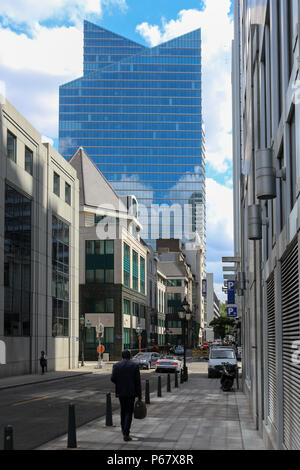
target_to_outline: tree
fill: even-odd
[[[227,317],[226,307],[226,303],[221,303],[220,306],[220,317],[216,318],[213,319],[209,326],[213,327],[214,332],[216,337],[222,338],[222,339],[227,335],[231,335],[233,332],[233,327],[235,323],[234,319]]]

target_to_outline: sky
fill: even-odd
[[[58,86],[83,75],[83,20],[87,19],[107,29],[147,46],[153,46],[198,28],[202,27],[203,99],[203,112],[205,131],[206,163],[207,231],[207,272],[214,272],[215,289],[220,299],[225,300],[222,291],[223,279],[221,257],[233,255],[232,153],[231,56],[231,44],[233,35],[232,0],[0,0],[0,91],[37,129],[41,134],[57,148],[58,126]]]

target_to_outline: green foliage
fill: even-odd
[[[233,333],[233,327],[235,323],[234,319],[230,318],[227,317],[226,304],[227,303],[221,303],[220,306],[220,317],[216,318],[211,322],[209,326],[213,328],[216,337],[223,339],[226,335],[232,335]]]

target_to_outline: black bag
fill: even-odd
[[[135,403],[134,408],[134,418],[137,419],[143,419],[145,418],[147,414],[147,410],[146,405],[143,401],[139,400],[138,399]]]

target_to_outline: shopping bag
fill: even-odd
[[[147,414],[147,410],[146,405],[143,401],[139,400],[138,399],[135,403],[134,410],[134,418],[137,419],[143,419],[145,418]]]

